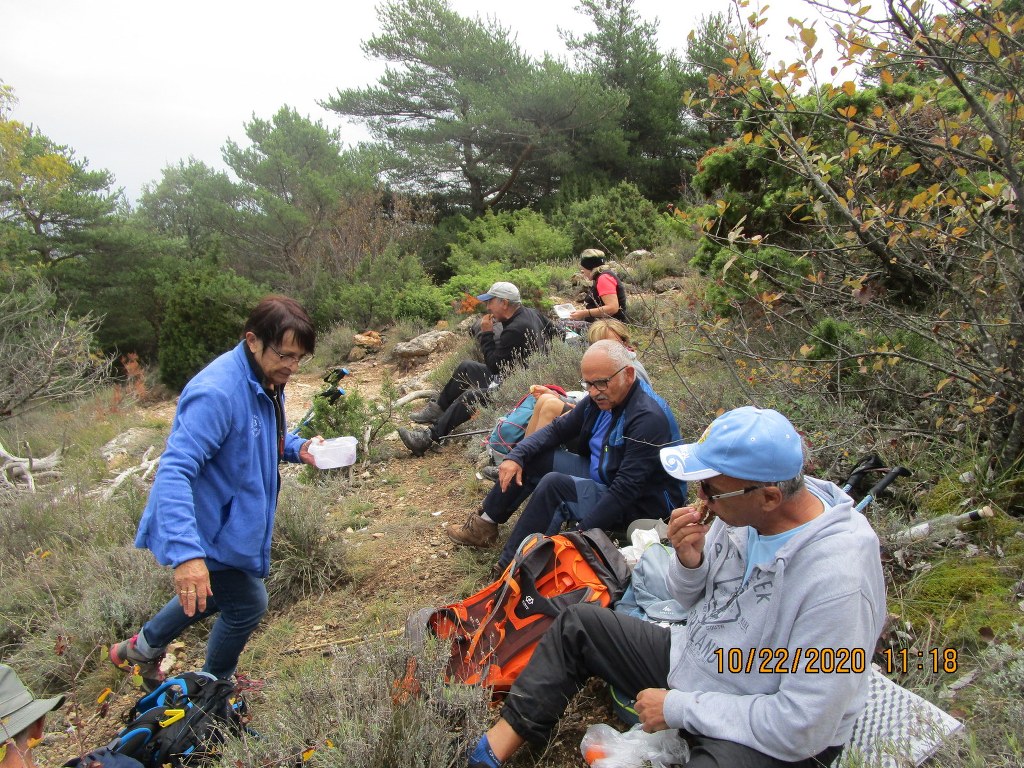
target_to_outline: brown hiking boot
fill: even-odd
[[[456,543],[477,548],[490,548],[497,542],[498,534],[498,524],[483,520],[477,512],[470,514],[465,523],[461,525],[448,526],[445,530],[450,539]]]

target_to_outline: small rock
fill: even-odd
[[[382,532],[376,532],[370,535],[373,536],[371,537],[378,539],[382,538],[386,535]]]
[[[368,353],[364,347],[358,346],[353,346],[350,350],[346,358],[346,362],[356,362],[365,358]]]

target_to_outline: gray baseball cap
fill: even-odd
[[[47,699],[36,699],[24,685],[14,670],[6,664],[0,664],[0,741],[5,741],[16,736],[29,727],[42,716],[60,707],[64,703],[65,697],[59,696]]]
[[[493,298],[498,298],[516,302],[521,302],[521,297],[519,289],[512,282],[496,282],[489,288],[487,292],[476,297],[480,301],[487,301]]]

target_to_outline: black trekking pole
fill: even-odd
[[[861,512],[887,487],[899,477],[904,477],[911,476],[912,472],[908,469],[902,466],[897,466],[890,469],[885,476],[874,485],[855,507],[856,510]]]
[[[487,434],[493,431],[493,428],[487,428],[478,430],[455,433],[448,434],[437,438],[437,442],[452,438],[470,436],[483,434]]]
[[[848,493],[858,485],[865,475],[869,472],[886,469],[886,465],[876,453],[869,453],[861,459],[850,473],[842,488],[843,491]]]

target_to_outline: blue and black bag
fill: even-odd
[[[490,449],[500,454],[508,454],[523,438],[537,402],[535,397],[531,394],[527,394],[507,413],[498,419],[496,424],[485,444]],[[560,386],[549,384],[545,386],[567,400],[566,391]]]
[[[194,766],[218,755],[218,747],[228,734],[240,734],[248,720],[246,701],[236,690],[233,683],[202,672],[188,672],[164,681],[158,688],[139,699],[126,716],[127,725],[108,746],[109,752],[134,758],[146,768]]]

